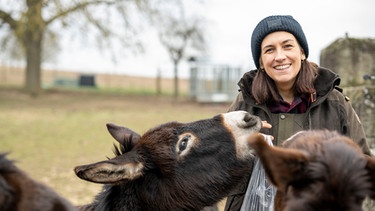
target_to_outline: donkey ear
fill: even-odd
[[[107,123],[106,125],[109,132],[115,140],[119,142],[121,145],[126,146],[132,146],[139,140],[140,136],[139,134],[128,128],[116,125],[116,124],[111,123]]]
[[[120,182],[124,180],[132,180],[138,178],[143,175],[143,170],[144,166],[143,163],[134,161],[134,160],[138,160],[131,155],[130,154],[131,160],[123,157],[116,157],[112,159],[99,162],[91,164],[79,166],[75,167],[74,171],[77,176],[81,179],[96,183],[107,184],[114,184]]]
[[[260,134],[256,134],[249,137],[248,142],[250,146],[254,149],[263,166],[268,177],[272,183],[280,189],[285,189],[286,185],[291,182],[297,180],[302,177],[303,171],[308,162],[308,158],[306,154],[302,151],[294,149],[289,149],[278,147],[272,147],[264,140],[264,136]]]
[[[375,158],[370,156],[367,156],[366,154],[367,163],[366,168],[370,177],[371,183],[371,189],[370,196],[368,196],[372,199],[375,199]]]

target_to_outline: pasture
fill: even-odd
[[[28,173],[31,177],[48,185],[76,205],[92,202],[94,196],[100,191],[101,185],[83,181],[76,177],[73,171],[74,166],[103,160],[107,157],[114,157],[112,150],[112,144],[116,142],[107,131],[105,124],[111,122],[131,128],[141,134],[150,128],[164,122],[173,121],[188,122],[212,116],[226,111],[228,104],[200,104],[184,99],[173,101],[171,96],[142,95],[128,94],[119,92],[113,93],[104,93],[97,90],[66,90],[52,89],[44,91],[42,95],[36,98],[31,98],[22,92],[18,88],[0,87],[0,137],[1,143],[0,152],[10,152],[9,158],[16,160],[16,165]]]

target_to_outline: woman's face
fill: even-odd
[[[260,60],[261,68],[264,68],[266,72],[275,82],[277,86],[287,86],[291,87],[294,83],[297,75],[301,68],[301,60],[305,60],[305,56],[299,44],[294,35],[288,32],[283,31],[279,31],[268,34],[263,40],[261,46],[261,53]]]

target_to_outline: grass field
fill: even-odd
[[[17,165],[34,178],[48,185],[67,198],[74,204],[84,204],[92,201],[93,197],[101,190],[101,185],[85,182],[76,177],[73,171],[75,166],[101,160],[113,156],[111,144],[115,142],[106,130],[105,123],[110,122],[120,124],[141,133],[154,126],[169,121],[188,122],[209,117],[227,110],[229,104],[200,104],[183,99],[175,101],[169,96],[138,95],[121,93],[103,93],[98,91],[78,90],[63,90],[53,89],[45,91],[37,98],[31,98],[18,88],[0,87],[0,152],[10,152],[9,157],[17,161]]]

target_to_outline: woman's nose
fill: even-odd
[[[275,57],[275,61],[281,61],[285,59],[286,57],[285,52],[284,52],[281,50],[277,50],[276,53]]]

